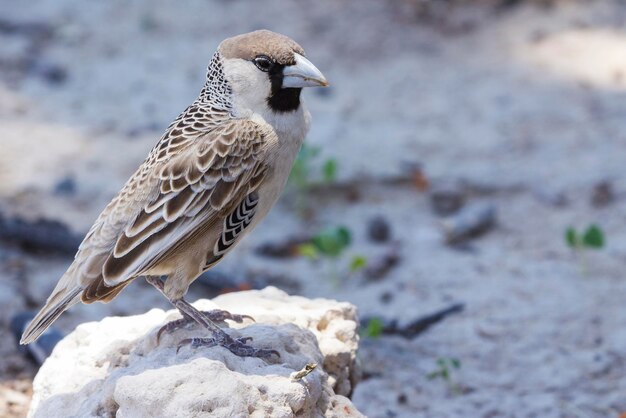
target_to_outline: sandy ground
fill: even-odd
[[[626,8],[618,1],[562,2],[551,8],[526,5],[496,11],[483,8],[454,9],[427,19],[416,16],[410,2],[365,0],[301,2],[251,2],[191,1],[184,4],[164,1],[37,1],[0,3],[0,206],[4,212],[61,220],[82,233],[144,157],[167,124],[198,94],[207,62],[219,41],[230,35],[264,27],[290,35],[306,48],[307,53],[332,83],[330,90],[305,93],[314,121],[308,142],[322,148],[321,159],[337,158],[339,183],[359,182],[360,200],[346,199],[343,193],[328,193],[310,200],[315,216],[304,222],[293,210],[293,193],[287,195],[257,230],[219,267],[222,271],[245,277],[264,275],[282,278],[284,284],[301,295],[330,297],[355,303],[362,314],[409,321],[455,302],[464,302],[465,309],[412,340],[391,336],[363,340],[361,355],[365,378],[352,397],[358,408],[370,417],[617,417],[626,411],[626,283],[622,274],[626,256],[626,181]],[[392,245],[371,243],[365,235],[369,218],[384,215],[400,245],[401,263],[380,280],[369,281],[357,273],[337,284],[329,276],[327,266],[301,258],[277,260],[257,255],[258,245],[332,225],[347,225],[354,234],[354,243],[340,263],[346,264],[350,254],[364,254],[371,260]],[[498,211],[498,227],[462,248],[446,247],[427,193],[391,179],[406,175],[406,164],[419,164],[433,184],[462,178],[472,191],[470,201],[495,203]],[[14,312],[41,304],[70,261],[65,258],[27,255],[5,244],[0,249],[0,316],[5,323]],[[28,404],[28,384],[36,369],[17,351],[5,326],[1,329],[0,416],[21,416]],[[81,322],[168,306],[161,296],[136,282],[110,305],[79,306],[59,319],[58,328],[68,331]],[[565,246],[563,236],[567,225],[582,227],[597,222],[606,233],[607,247],[587,255],[587,274],[581,274],[580,258]],[[450,381],[427,378],[439,358],[458,358],[462,364]],[[611,184],[616,198],[603,208],[589,203],[595,186],[603,180]],[[71,178],[75,193],[58,193],[59,183]],[[207,295],[199,283],[191,291],[192,299]]]

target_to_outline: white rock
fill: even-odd
[[[255,347],[276,349],[281,355],[279,360],[268,361],[257,358],[240,358],[221,347],[193,349],[185,346],[176,354],[177,345],[182,339],[203,334],[203,329],[194,326],[164,335],[157,346],[156,333],[163,324],[179,317],[176,311],[152,310],[140,316],[106,318],[102,321],[83,324],[58,344],[50,358],[44,363],[34,381],[34,395],[28,417],[117,417],[122,418],[163,417],[356,417],[362,416],[345,396],[350,394],[357,378],[356,355],[358,339],[355,307],[347,303],[321,299],[312,300],[288,295],[274,287],[262,290],[233,293],[221,296],[212,301],[202,299],[193,305],[204,310],[220,308],[235,313],[252,315],[257,323],[232,324],[228,332],[235,337],[250,336]],[[313,361],[319,366],[300,381],[292,381],[289,376]]]

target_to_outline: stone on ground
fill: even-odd
[[[280,353],[280,359],[239,358],[222,347],[182,348],[176,353],[178,343],[185,338],[204,335],[201,328],[193,326],[163,336],[157,346],[156,333],[163,324],[180,317],[176,311],[152,310],[142,315],[127,317],[110,317],[98,322],[84,323],[59,343],[51,356],[41,368],[34,381],[34,395],[29,417],[114,417],[122,418],[165,417],[362,417],[346,396],[350,395],[357,380],[356,353],[358,339],[355,307],[347,303],[291,296],[275,288],[226,294],[212,300],[200,300],[193,305],[204,310],[220,308],[234,313],[250,315],[258,322],[230,323],[228,331],[234,337],[253,336],[252,346],[275,349]],[[317,368],[298,382],[289,377],[308,363],[318,363]]]

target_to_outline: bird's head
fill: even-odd
[[[268,110],[276,112],[292,112],[300,107],[300,90],[305,87],[327,86],[328,82],[320,71],[306,58],[303,48],[289,37],[266,30],[260,30],[226,39],[220,44],[218,51],[222,60],[224,74],[232,89],[234,98],[238,106],[257,112]]]

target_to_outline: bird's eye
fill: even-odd
[[[273,64],[272,60],[269,57],[265,56],[259,56],[254,59],[254,62],[258,69],[265,72],[269,71]]]

